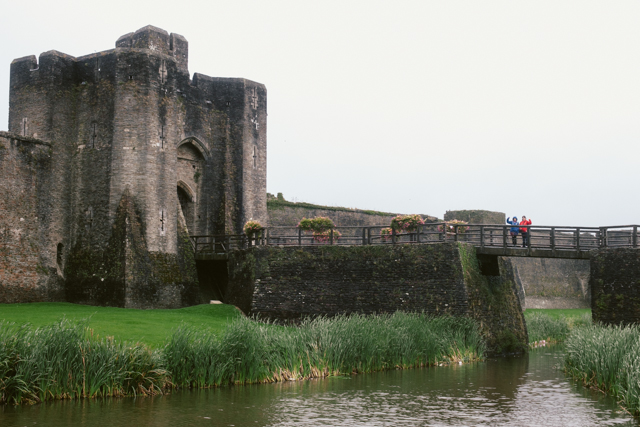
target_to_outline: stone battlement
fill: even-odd
[[[266,198],[266,90],[265,85],[241,78],[216,78],[197,73],[190,79],[188,67],[188,42],[184,37],[152,26],[147,26],[118,38],[112,50],[75,57],[54,50],[16,59],[11,63],[9,133],[0,136],[8,140],[31,142],[49,146],[50,166],[39,173],[49,186],[46,191],[39,190],[40,181],[27,189],[40,206],[48,206],[48,226],[38,231],[37,244],[42,274],[53,270],[85,301],[100,302],[81,287],[85,277],[100,277],[95,265],[68,264],[67,260],[83,256],[96,262],[105,256],[116,235],[127,235],[115,229],[125,193],[128,216],[139,221],[140,236],[136,238],[146,254],[158,262],[131,261],[130,265],[145,265],[146,284],[164,295],[188,294],[193,303],[193,292],[169,291],[162,287],[195,285],[175,283],[177,275],[165,272],[177,268],[176,259],[185,260],[181,236],[191,234],[239,233],[249,218],[267,223]],[[169,302],[140,301],[144,293],[136,290],[137,300],[125,296],[112,299],[128,306],[171,306]],[[109,277],[113,289],[136,282],[132,277]],[[0,168],[9,165],[9,157],[0,154]],[[0,195],[5,201],[12,197],[9,193]],[[98,289],[100,284],[91,284],[90,289]]]

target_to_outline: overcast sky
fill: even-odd
[[[243,77],[265,84],[268,90],[268,192],[282,192],[287,200],[406,213],[421,213],[442,217],[446,210],[483,209],[528,216],[538,225],[606,225],[640,223],[640,199],[637,185],[640,155],[640,1],[392,1],[165,1],[143,2],[114,0],[107,2],[33,0],[27,3],[2,1],[0,21],[0,130],[7,130],[10,61],[15,58],[55,50],[77,56],[113,48],[117,37],[150,24],[185,36],[189,42],[189,71],[224,77]]]

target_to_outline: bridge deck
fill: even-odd
[[[414,230],[397,233],[387,227],[337,227],[322,234],[306,233],[296,227],[265,227],[258,236],[250,238],[244,235],[221,235],[191,236],[197,260],[225,260],[229,252],[257,245],[280,246],[369,245],[422,244],[436,244],[455,241],[465,242],[475,245],[478,254],[505,256],[552,258],[589,259],[589,250],[608,247],[619,247],[638,248],[638,225],[597,227],[545,226],[522,226],[529,231],[529,238],[524,247],[522,234],[518,235],[514,246],[510,233],[511,225],[482,224],[454,225],[443,223],[431,223],[420,226]]]

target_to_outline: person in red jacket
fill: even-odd
[[[527,228],[520,227],[520,231],[522,235],[523,241],[523,247],[527,247],[527,246],[529,242],[529,229]],[[524,225],[529,225],[533,224],[531,220],[527,220],[526,216],[522,216],[522,219],[519,225],[521,226]]]

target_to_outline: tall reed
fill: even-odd
[[[205,387],[229,383],[248,383],[278,381],[398,368],[408,368],[452,361],[473,360],[483,357],[485,348],[477,324],[469,318],[437,317],[399,312],[392,315],[367,316],[355,315],[303,320],[298,327],[285,327],[244,318],[234,321],[218,339],[207,333],[182,326],[170,338],[164,350],[166,367],[172,374],[172,383],[181,386]]]
[[[595,325],[576,329],[570,334],[566,342],[565,365],[566,372],[590,386],[596,387],[611,394],[620,400],[622,405],[635,415],[640,414],[640,326],[612,326]]]
[[[527,326],[529,341],[532,342],[544,340],[549,341],[564,341],[567,337],[572,329],[578,327],[587,326],[592,324],[591,315],[587,313],[579,316],[565,316],[553,317],[543,312],[534,312],[530,314],[525,311],[525,318]]]
[[[179,326],[161,350],[154,352],[144,345],[116,341],[112,338],[98,338],[82,323],[71,323],[65,320],[39,329],[0,322],[0,403],[18,403],[37,402],[55,399],[161,393],[167,387],[209,387],[224,384],[270,382],[430,365],[445,362],[469,361],[482,358],[485,348],[477,323],[469,318],[437,317],[399,312],[392,315],[363,316],[356,315],[309,319],[294,327],[260,322],[246,318],[235,319],[219,337],[202,328]]]
[[[160,357],[141,344],[131,344],[116,341],[111,338],[98,339],[91,336],[91,332],[81,323],[72,323],[64,319],[59,322],[45,327],[32,329],[26,326],[18,326],[0,322],[0,403],[23,403],[65,398],[106,396],[116,396],[128,394],[154,394],[161,391],[167,380],[166,372],[159,366]]]

